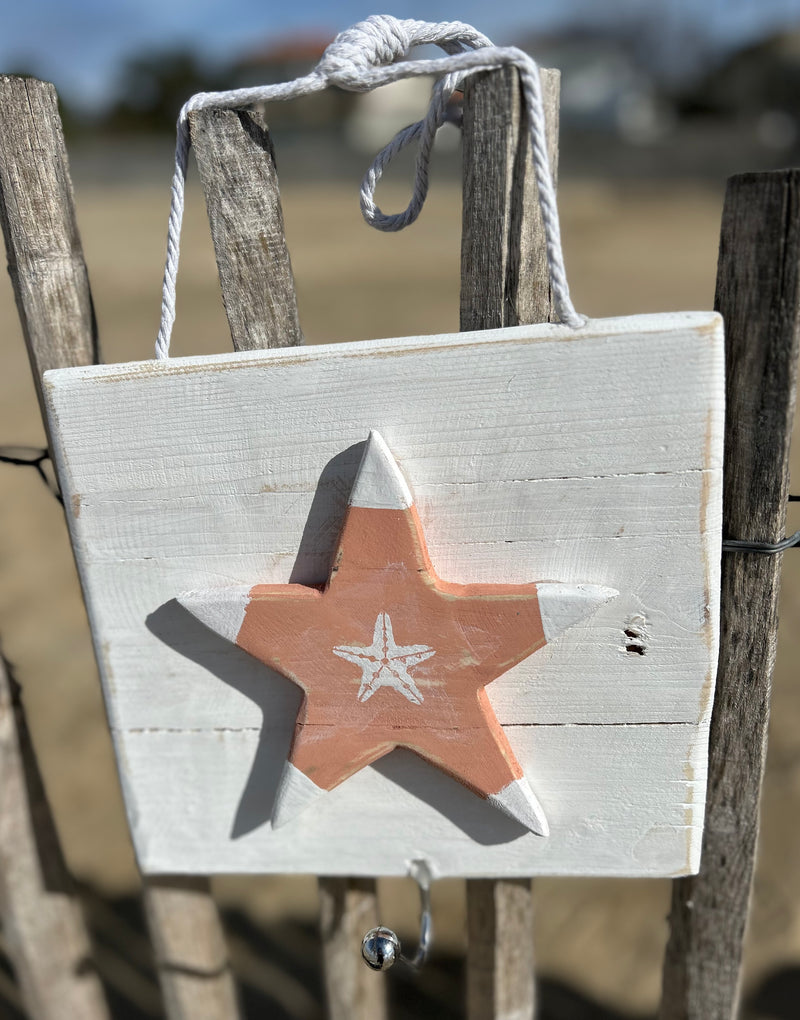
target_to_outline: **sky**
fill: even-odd
[[[667,43],[673,42],[671,57],[678,67],[689,53],[718,53],[788,25],[800,26],[800,0],[506,0],[490,3],[473,0],[394,0],[386,6],[357,0],[305,0],[298,2],[259,0],[25,0],[4,0],[0,44],[0,72],[27,71],[54,82],[66,99],[90,109],[101,107],[111,94],[120,64],[129,54],[188,46],[219,62],[262,47],[271,40],[299,31],[336,32],[371,14],[388,11],[396,16],[429,20],[462,20],[471,23],[500,44],[513,44],[516,37],[550,32],[572,22],[613,26],[647,14]]]

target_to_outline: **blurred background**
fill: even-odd
[[[734,172],[800,164],[800,0],[550,0],[465,3],[394,4],[395,16],[468,21],[500,43],[524,47],[544,65],[562,69],[561,212],[567,265],[577,308],[593,316],[711,307],[725,178]],[[4,8],[0,72],[32,74],[55,82],[61,98],[80,226],[96,303],[104,361],[151,358],[158,321],[175,118],[183,101],[195,91],[285,80],[309,70],[335,32],[375,11],[356,3],[257,4],[249,0],[32,0]],[[33,471],[0,464],[0,639],[16,670],[69,864],[81,884],[115,1018],[160,1017],[161,1005],[137,900],[138,878],[127,833],[86,622],[61,510]],[[418,223],[400,235],[380,235],[361,222],[356,192],[370,158],[399,128],[423,115],[430,83],[416,81],[362,96],[336,92],[269,108],[303,328],[308,343],[457,330],[461,196],[458,128],[444,127],[434,156],[432,193]],[[543,984],[543,1018],[652,1017],[658,998],[669,889],[666,881],[537,880],[537,961]],[[755,894],[746,960],[747,1018],[796,1018],[800,1013],[800,690],[796,673],[800,611],[800,552],[785,556],[780,642]],[[316,886],[312,878],[216,879],[234,960],[252,1016],[313,1018],[321,1015]],[[191,170],[174,348],[179,355],[225,351],[230,347],[202,197]],[[463,1016],[464,889],[456,881],[435,887],[435,961],[415,980],[401,974],[398,1016]],[[10,285],[4,276],[0,283],[0,444],[43,446],[44,438]],[[383,882],[382,920],[415,939],[415,896],[404,882]],[[410,192],[410,158],[394,165],[377,196],[386,211],[404,208]],[[0,1018],[19,1016],[0,935]]]

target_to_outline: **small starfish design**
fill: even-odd
[[[380,687],[392,687],[414,704],[421,704],[424,699],[409,673],[410,668],[430,658],[436,654],[434,649],[426,645],[399,646],[395,642],[391,619],[387,613],[381,612],[377,616],[374,628],[372,644],[367,647],[340,645],[333,648],[333,654],[360,667],[362,671],[361,684],[357,695],[359,702],[366,702]]]

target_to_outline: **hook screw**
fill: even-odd
[[[395,932],[385,926],[379,926],[368,931],[362,941],[362,957],[367,965],[375,971],[389,970],[399,958],[413,969],[419,970],[427,958],[432,937],[432,925],[430,895],[431,873],[426,861],[418,860],[412,862],[409,869],[410,876],[414,878],[419,887],[421,911],[419,944],[413,959],[403,955],[400,941]]]

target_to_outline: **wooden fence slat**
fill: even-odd
[[[149,931],[155,950],[155,961],[167,1016],[171,1020],[238,1020],[242,1017],[235,981],[228,961],[222,924],[207,877],[186,879],[182,876],[164,876],[157,878],[143,876],[143,892]]]
[[[88,277],[76,220],[73,193],[55,90],[49,83],[12,76],[0,76],[0,219],[6,244],[8,266],[45,425],[46,421],[41,395],[41,376],[49,368],[95,364],[98,359],[97,334]]]
[[[759,803],[765,757],[771,681],[776,647],[781,556],[734,552],[723,554],[721,650],[710,734],[708,797],[700,874],[674,882],[670,934],[665,961],[661,1020],[730,1020],[737,1014],[743,943],[749,909],[759,821]],[[723,504],[724,537],[773,542],[783,537],[788,486],[788,458],[794,412],[800,330],[800,170],[738,175],[729,180],[722,221],[715,307],[725,318],[727,396]]]
[[[322,941],[327,1015],[332,1020],[382,1020],[387,1017],[387,999],[385,974],[368,970],[361,957],[361,944],[364,934],[378,924],[376,885],[373,879],[333,878],[321,878],[319,882],[320,902],[320,921]]]
[[[224,936],[216,906],[209,892],[209,884],[206,878],[170,876],[163,878],[150,877],[144,884],[144,904],[168,1017],[189,1020],[234,1020],[241,1015]]]
[[[10,273],[40,397],[40,372],[58,363],[83,364],[91,362],[97,347],[91,301],[75,220],[73,198],[55,93],[51,85],[9,76],[0,76],[0,221],[6,243]],[[65,865],[17,692],[2,660],[0,664],[0,915],[26,1008],[34,1020],[49,1020],[69,1013],[95,1020],[109,1015],[93,965],[86,926]],[[53,329],[53,318],[62,306],[66,313],[62,330]]]
[[[463,198],[460,329],[465,331],[553,321],[543,227],[538,202],[538,191],[530,159],[527,129],[520,133],[521,101],[516,70],[504,69],[476,76],[467,82],[464,103],[463,142]],[[552,175],[557,179],[560,72],[544,69],[540,72],[548,131],[548,150]]]
[[[283,232],[283,218],[273,149],[264,121],[259,114],[236,111],[200,111],[190,114],[190,128],[207,205],[225,305],[235,350],[288,346],[302,343],[291,264]],[[385,977],[370,972],[360,958],[361,939],[366,931],[377,923],[377,894],[375,881],[359,879],[320,878],[321,930],[329,1020],[383,1020],[386,1015]]]
[[[535,984],[532,941],[533,927],[532,882],[524,879],[487,880],[478,879],[468,882],[467,921],[469,944],[467,975],[468,1017],[496,1017],[505,1020],[532,1016],[535,1009]]]
[[[110,1015],[91,957],[91,947],[81,908],[63,861],[59,841],[25,721],[19,690],[0,652],[0,922],[26,1011],[32,1020],[59,1020],[66,1016],[105,1020]]]
[[[206,201],[225,308],[236,351],[292,346],[302,343],[293,277],[285,236],[272,143],[265,124],[259,115],[242,111],[209,110],[191,116],[191,134]]]
[[[470,78],[464,96],[461,329],[470,331],[553,320],[543,229],[525,125],[516,70],[504,69]],[[472,880],[467,883],[468,923],[467,982],[467,1013],[469,1020],[521,1020],[535,1015],[532,882]],[[560,75],[556,70],[541,71],[548,130],[548,147],[553,177],[557,172]]]
[[[49,83],[3,75],[0,79],[0,217],[7,246],[10,275],[40,401],[42,373],[48,369],[91,364],[98,360],[97,333],[87,271],[76,221],[73,194],[55,90]],[[177,931],[170,933],[170,966],[159,971],[165,998],[171,1009],[170,1020],[223,1020],[237,1015],[206,1012],[206,1004],[235,998],[232,979],[227,970],[219,970],[216,990],[209,979],[198,983],[194,996],[188,995],[186,982],[175,978],[182,959],[193,960],[195,939],[214,944],[223,938],[219,918],[205,882],[206,909],[197,913],[195,928],[181,928],[187,942],[180,944]],[[160,924],[167,913],[166,906],[175,902],[164,879],[150,890],[145,878],[151,924]],[[153,909],[153,902],[163,895],[166,909]],[[158,931],[150,930],[156,943],[162,938]],[[178,983],[180,995],[172,990],[172,983]],[[195,888],[195,904],[202,893]]]

